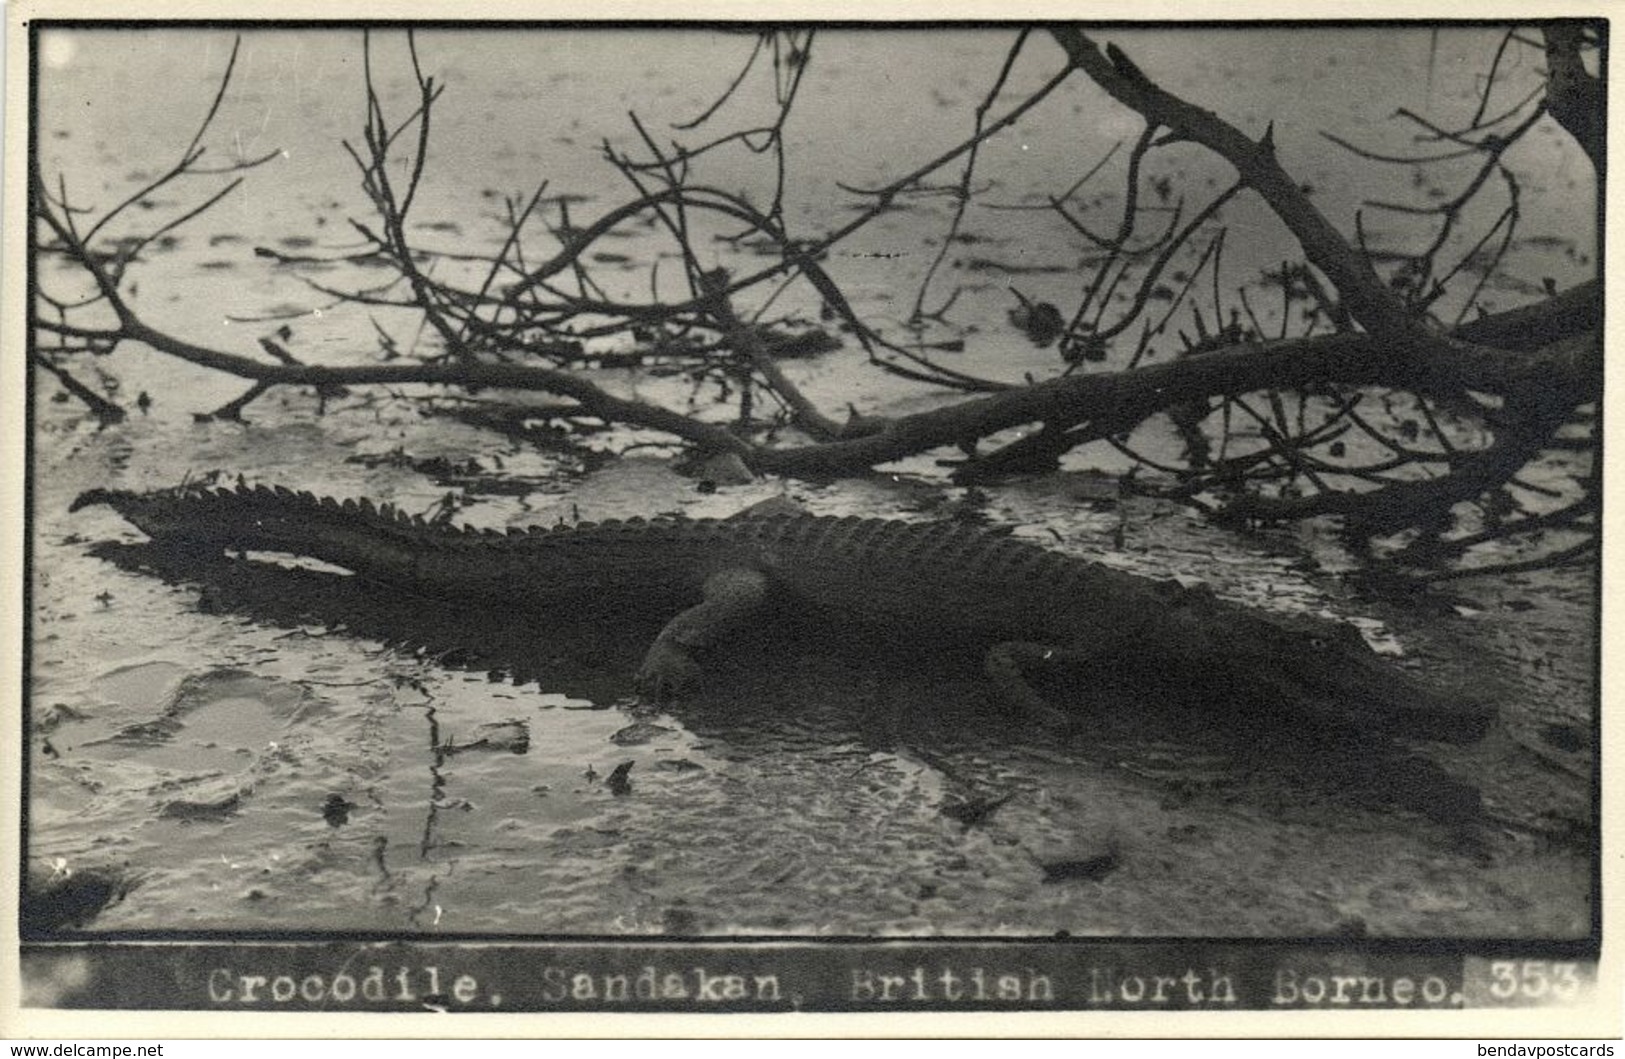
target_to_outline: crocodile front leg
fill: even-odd
[[[1083,666],[1099,658],[1099,652],[1060,648],[1041,643],[1011,641],[994,644],[984,655],[984,670],[992,683],[997,697],[1009,706],[1051,728],[1066,729],[1076,724],[1077,718],[1053,706],[1027,681],[1027,670],[1041,666]]]
[[[648,651],[636,677],[636,688],[641,698],[656,703],[664,703],[674,696],[690,690],[699,682],[700,668],[692,655],[711,647],[747,622],[761,608],[767,597],[768,577],[760,571],[744,567],[736,567],[719,571],[708,578],[704,585],[702,602],[680,613],[663,628]]]

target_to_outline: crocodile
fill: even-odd
[[[591,604],[633,607],[669,619],[649,647],[634,682],[641,697],[663,703],[690,693],[699,681],[704,653],[777,608],[843,625],[857,623],[905,646],[946,641],[977,646],[997,697],[1047,724],[1072,725],[1077,715],[1049,702],[1034,679],[1046,667],[1120,667],[1178,676],[1214,702],[1245,700],[1311,718],[1342,718],[1368,730],[1455,742],[1474,741],[1486,732],[1494,712],[1465,693],[1435,688],[1371,649],[1353,625],[1328,619],[1263,611],[1217,597],[1209,588],[1127,573],[969,523],[763,513],[722,519],[638,519],[500,531],[455,526],[363,500],[336,500],[269,486],[206,487],[191,485],[149,492],[93,489],[76,498],[71,510],[107,503],[159,546],[199,557],[277,552],[319,560],[365,579],[424,597],[460,599],[515,612]]]

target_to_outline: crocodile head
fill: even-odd
[[[1167,617],[1176,642],[1165,647],[1190,660],[1197,687],[1252,701],[1267,709],[1284,708],[1307,715],[1334,718],[1361,728],[1401,735],[1454,742],[1469,742],[1484,736],[1494,715],[1489,707],[1465,692],[1444,690],[1423,682],[1393,659],[1377,654],[1353,625],[1311,617],[1268,613],[1221,602],[1204,593],[1194,595],[1189,605],[1174,608]]]

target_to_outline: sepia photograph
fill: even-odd
[[[36,17],[13,22],[12,175],[8,268],[22,473],[18,862],[19,1004],[42,1011],[632,1013],[1544,1012],[1596,1002],[1603,932],[1602,775],[1603,244],[1608,22],[1602,18],[1394,21],[221,21]]]

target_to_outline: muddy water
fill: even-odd
[[[700,692],[658,716],[633,713],[628,678],[661,617],[484,614],[380,594],[327,571],[239,563],[202,568],[153,554],[105,508],[66,513],[73,496],[91,486],[155,487],[211,472],[429,510],[451,492],[466,500],[461,518],[490,527],[663,513],[722,515],[785,492],[815,511],[928,518],[968,499],[925,457],[865,483],[759,482],[704,494],[652,452],[605,463],[494,437],[385,394],[275,393],[251,405],[247,424],[192,419],[242,392],[241,385],[128,348],[84,370],[86,379],[152,397],[150,411],[102,429],[40,381],[34,423],[29,858],[40,873],[111,870],[129,889],[89,924],[93,930],[353,930],[496,933],[1576,936],[1590,925],[1594,586],[1579,572],[1468,582],[1408,608],[1352,597],[1334,574],[1352,564],[1315,526],[1270,537],[1219,533],[1171,506],[1119,500],[1094,472],[1122,468],[1115,453],[1084,450],[1052,481],[991,490],[980,512],[1046,544],[1151,576],[1182,578],[1263,607],[1353,619],[1380,648],[1497,706],[1501,721],[1481,744],[1452,748],[1328,732],[1259,703],[1169,702],[1105,681],[1064,738],[1015,722],[991,703],[974,660],[935,650],[896,652],[832,630],[765,629],[718,653]],[[266,266],[254,245],[329,255],[355,244],[345,218],[365,214],[337,139],[356,136],[359,44],[355,35],[251,34],[215,151],[287,150],[276,166],[141,263],[137,305],[162,327],[242,353],[285,321],[302,358],[357,363],[370,357],[372,322],[313,293],[301,280],[363,285],[370,273]],[[689,118],[722,89],[693,71],[736,69],[742,38],[693,33],[646,46],[619,35],[424,34],[419,51],[450,86],[418,230],[426,246],[494,248],[496,196],[552,179],[583,217],[621,193],[594,155],[606,132],[626,143],[624,112]],[[832,35],[792,155],[794,223],[825,228],[843,218],[835,182],[869,183],[949,144],[1002,56],[1002,37]],[[224,53],[222,36],[78,36],[43,83],[42,154],[88,202],[109,203],[183,147]],[[1332,91],[1326,61],[1364,48],[1300,37],[1269,79],[1249,78],[1270,47],[1223,35],[1199,49],[1177,34],[1141,38],[1143,65],[1180,91],[1209,93],[1238,122],[1305,100],[1276,135],[1341,217],[1380,180],[1313,146],[1320,126],[1375,127],[1394,99]],[[929,199],[887,217],[830,267],[861,313],[895,329],[945,214]],[[1017,378],[1058,367],[1002,325],[1008,290],[967,256],[956,273],[960,322],[979,324],[954,367]],[[1564,240],[1520,247],[1525,273],[1570,281],[1588,273],[1588,205],[1559,185],[1583,171],[1562,155],[1524,207]],[[986,161],[1012,195],[1081,164],[1064,129],[1101,103],[1077,89]],[[791,368],[817,400],[895,415],[942,400],[870,371],[850,348]],[[1035,213],[973,213],[988,258],[1071,269],[1080,248]],[[1465,99],[1483,38],[1448,38],[1432,85],[1378,78],[1385,91]],[[1262,223],[1247,260],[1231,233],[1236,284],[1280,257]],[[604,385],[653,399],[686,400],[672,380],[609,375]],[[1061,300],[1077,283],[1064,271],[1024,271],[1022,289]],[[390,101],[404,105],[399,41],[377,44]],[[1367,54],[1415,71],[1424,33]],[[600,280],[644,294],[648,272],[604,260]],[[670,252],[641,228],[617,241],[635,261]],[[152,81],[159,57],[193,56],[197,77]],[[623,430],[590,440],[602,452],[655,438]],[[409,347],[413,323],[382,309],[373,318]],[[1166,173],[1199,186],[1209,176],[1191,155]],[[1509,280],[1491,287],[1506,306],[1528,296]],[[757,179],[742,162],[717,163],[729,181]],[[706,244],[721,264],[742,263],[724,244]],[[1016,82],[1042,79],[1036,54]]]

